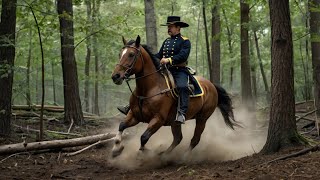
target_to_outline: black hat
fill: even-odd
[[[180,21],[180,16],[168,16],[167,19],[167,23],[165,24],[161,24],[161,26],[167,26],[173,24],[177,25],[175,26],[180,26],[182,28],[187,27],[190,25],[184,22]]]

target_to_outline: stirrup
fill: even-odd
[[[180,113],[179,113],[176,120],[174,121],[181,124],[185,124],[185,120],[186,120],[184,115]]]
[[[124,106],[118,106],[117,109],[122,113],[125,115],[127,115],[130,109],[129,103],[128,105]]]

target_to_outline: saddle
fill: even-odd
[[[190,67],[186,67],[189,73],[188,84],[189,93],[189,97],[198,97],[203,95],[204,93],[204,92],[196,76],[196,71]],[[178,98],[178,94],[175,81],[170,71],[166,68],[165,67],[161,73],[164,77],[165,78],[168,89],[172,89],[171,93],[174,98]]]

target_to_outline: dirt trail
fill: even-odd
[[[5,159],[7,156],[0,156],[0,179],[135,179],[234,179],[318,179],[320,176],[320,152],[315,152],[294,158],[275,162],[268,164],[263,164],[282,155],[294,152],[304,148],[302,147],[288,149],[273,155],[263,156],[254,153],[260,151],[265,141],[267,128],[264,126],[266,122],[256,122],[252,120],[256,118],[248,112],[238,110],[235,113],[238,121],[242,122],[245,126],[245,128],[234,131],[229,130],[224,123],[219,112],[216,112],[208,122],[204,133],[199,144],[189,156],[183,156],[193,135],[194,121],[188,121],[183,127],[183,140],[179,146],[168,156],[158,156],[159,152],[166,149],[170,144],[172,140],[171,132],[168,127],[161,128],[149,141],[147,146],[150,150],[143,154],[138,151],[140,136],[145,129],[146,124],[139,125],[135,128],[128,130],[130,138],[125,140],[125,148],[121,156],[113,159],[110,156],[112,144],[108,144],[103,147],[92,149],[78,155],[70,157],[66,157],[63,153],[56,152],[36,154],[21,154]],[[108,132],[117,130],[116,126],[110,126],[110,121],[107,128],[100,129],[99,132]],[[317,137],[312,133],[306,134],[317,142]],[[299,125],[300,128],[310,122],[302,120]],[[117,125],[119,120],[114,120]]]

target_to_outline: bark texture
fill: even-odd
[[[13,78],[14,73],[13,66],[14,68],[15,48],[15,39],[16,17],[16,6],[17,0],[2,0],[1,18],[0,27],[0,136],[5,136],[10,134],[11,114],[11,105]]]
[[[310,26],[311,42],[312,60],[313,72],[314,88],[314,92],[315,104],[317,111],[317,117],[319,121],[320,115],[320,14],[319,10],[320,6],[320,0],[311,0],[309,1],[310,21]]]
[[[221,50],[220,39],[221,28],[220,27],[220,2],[218,1],[216,1],[216,3],[212,10],[212,53],[212,72],[213,80],[215,84],[220,84],[221,79],[220,78],[220,54]]]
[[[57,2],[60,26],[61,45],[62,67],[63,74],[64,92],[64,103],[65,111],[64,118],[66,122],[73,122],[79,125],[83,124],[83,116],[80,99],[79,92],[78,78],[77,71],[77,66],[75,58],[74,43],[73,17],[72,0],[58,0]]]
[[[249,4],[245,3],[245,1],[244,0],[240,0],[241,16],[241,88],[242,100],[245,105],[251,109],[252,107],[253,109],[252,90],[251,83],[250,79],[251,79],[250,67],[249,56],[249,40],[248,33],[249,13]]]
[[[293,57],[293,50],[292,35],[290,15],[289,4],[289,0],[270,0],[269,3],[270,9],[271,31],[271,69],[271,102],[270,117],[267,141],[261,152],[264,153],[270,153],[275,152],[282,148],[299,144],[300,140],[297,130],[295,116],[294,80]]]
[[[151,47],[153,53],[157,52],[157,31],[156,18],[154,6],[154,0],[144,0],[145,6],[145,17],[146,33],[147,45]]]

